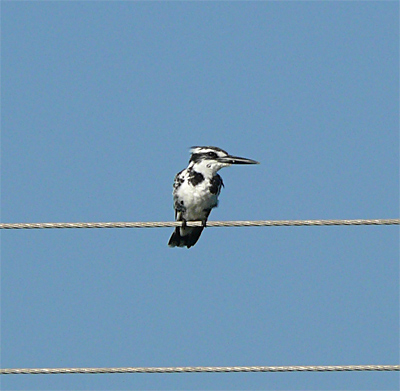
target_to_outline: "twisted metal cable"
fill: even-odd
[[[208,221],[206,227],[249,227],[272,226],[321,226],[344,225],[400,225],[400,219],[355,219],[351,220],[270,220],[248,221]],[[50,229],[55,228],[59,229],[64,228],[150,228],[173,227],[181,226],[183,222],[177,222],[96,222],[56,223],[0,223],[0,229]],[[201,221],[188,221],[186,226],[193,227],[203,226]]]
[[[205,372],[296,372],[313,371],[317,372],[336,371],[400,371],[400,365],[349,365],[345,366],[243,366],[221,367],[130,367],[108,368],[28,368],[0,369],[0,374],[88,374],[133,373],[182,373]]]

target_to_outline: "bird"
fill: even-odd
[[[176,227],[168,243],[168,247],[185,247],[189,248],[195,245],[206,225],[209,216],[212,209],[218,206],[218,197],[224,184],[221,177],[217,172],[222,168],[237,164],[260,164],[254,160],[230,155],[224,150],[220,148],[212,146],[193,146],[191,149],[191,156],[189,162],[188,167],[179,172],[175,177],[173,187],[173,206],[175,210],[175,221],[182,221],[182,226]],[[187,227],[186,221],[202,221],[202,227]]]

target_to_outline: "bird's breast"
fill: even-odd
[[[186,181],[179,187],[173,197],[184,207],[184,216],[186,220],[194,220],[203,219],[207,214],[208,211],[218,205],[218,199],[216,194],[212,194],[209,190],[210,184],[208,180],[204,180],[203,182],[194,186],[187,181]]]

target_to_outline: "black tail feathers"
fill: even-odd
[[[183,229],[177,226],[171,237],[168,243],[168,246],[173,247],[182,247],[186,246],[188,248],[194,246],[200,237],[204,227],[192,227],[184,229],[185,236],[180,233]]]

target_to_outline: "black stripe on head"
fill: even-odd
[[[196,163],[202,160],[203,159],[203,155],[201,154],[196,153],[192,154],[190,159],[189,162],[193,162]]]
[[[228,154],[227,152],[217,147],[209,146],[193,146],[191,149],[192,154],[190,159],[189,162],[192,162],[197,163],[204,159],[213,159],[217,158],[222,155],[227,156]]]

